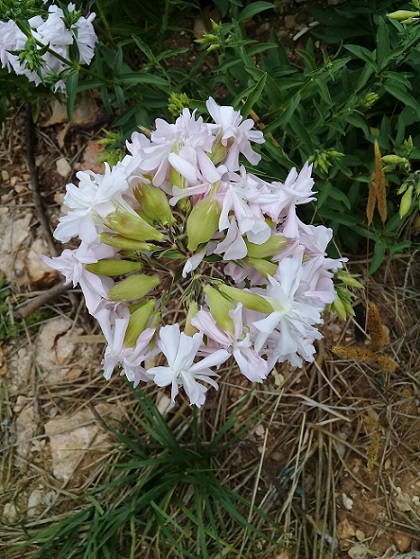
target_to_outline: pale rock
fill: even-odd
[[[284,25],[286,29],[295,29],[296,27],[296,19],[297,15],[293,14],[289,15],[286,15],[284,18]]]
[[[48,246],[43,238],[37,238],[32,244],[26,258],[26,269],[29,281],[32,284],[45,285],[49,285],[55,282],[60,275],[57,270],[51,268],[40,259],[40,254],[48,255],[49,251]]]
[[[56,162],[56,169],[59,175],[65,178],[67,178],[72,172],[72,168],[71,166],[65,157],[60,157]]]
[[[49,437],[52,457],[52,465],[53,475],[58,479],[65,482],[69,481],[87,454],[86,450],[98,452],[108,450],[110,443],[108,433],[104,431],[102,427],[88,408],[69,416],[63,416],[48,421],[45,425],[45,433]],[[103,417],[110,416],[117,419],[121,418],[121,410],[116,406],[103,403],[96,406],[97,413]]]
[[[17,398],[13,411],[17,414],[19,414],[23,409],[27,403],[28,400],[27,397],[23,396],[24,395],[19,395]]]
[[[27,506],[27,515],[28,519],[37,517],[41,513],[40,508],[43,502],[44,496],[43,492],[39,489],[34,489],[29,496]]]
[[[354,501],[344,493],[342,493],[342,502],[345,509],[350,511],[351,510],[352,510],[354,503]]]
[[[258,424],[255,429],[255,435],[258,437],[263,437],[265,432],[264,426],[262,424]]]
[[[361,530],[359,530],[357,529],[355,534],[358,541],[362,541],[365,540],[366,536],[366,534]]]
[[[7,375],[8,381],[8,389],[11,395],[18,393],[22,388],[26,388],[31,373],[33,357],[32,353],[24,346],[10,357],[9,366],[9,371]]]
[[[10,177],[9,172],[6,170],[2,170],[1,173],[1,178],[2,182],[6,182],[9,181]]]
[[[32,440],[36,433],[37,427],[35,419],[35,412],[33,406],[27,405],[20,413],[16,420],[16,451],[19,457],[23,458],[27,458],[32,444]]]
[[[0,214],[0,230],[2,233],[0,236],[0,271],[5,275],[8,282],[16,280],[16,276],[22,276],[25,268],[22,258],[30,232],[30,224],[32,220],[32,212],[26,212],[22,217],[17,217],[16,211],[7,208],[9,211]]]
[[[351,559],[365,559],[367,558],[369,554],[369,550],[367,546],[363,544],[359,543],[357,543],[348,550],[348,554]]]
[[[4,521],[10,524],[14,524],[18,520],[19,510],[13,503],[6,503],[4,506],[2,515],[3,521]]]
[[[337,534],[338,538],[342,540],[344,539],[348,539],[354,536],[355,536],[356,530],[354,525],[350,523],[350,521],[346,518],[345,518],[338,524],[337,529]]]
[[[84,370],[92,363],[94,347],[87,345],[76,344],[72,341],[72,337],[82,334],[83,330],[79,328],[72,328],[73,322],[69,319],[65,317],[58,317],[49,321],[42,326],[35,344],[36,356],[39,371],[43,381],[48,384],[55,384],[66,381],[68,373],[75,367]]]
[[[394,503],[397,510],[401,512],[407,512],[412,511],[413,507],[412,506],[410,495],[402,491],[401,487],[395,487],[394,489],[396,494],[394,497]]]
[[[176,407],[176,405],[167,395],[162,392],[156,404],[157,408],[161,414],[161,415],[165,417],[168,413]]]

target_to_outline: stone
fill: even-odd
[[[342,493],[342,501],[343,505],[346,510],[352,510],[354,503],[354,501],[344,493]]]
[[[15,281],[17,277],[23,275],[25,265],[22,259],[23,254],[26,248],[26,241],[28,240],[30,232],[30,224],[32,220],[32,212],[26,212],[22,217],[17,217],[16,211],[12,208],[5,208],[6,212],[0,214],[0,230],[2,233],[0,236],[0,271],[5,275],[8,282]]]
[[[48,286],[54,284],[60,275],[57,270],[53,269],[43,262],[40,257],[41,254],[48,255],[49,251],[48,247],[44,239],[38,237],[32,244],[26,257],[26,269],[29,282],[38,286]]]
[[[44,427],[46,434],[49,438],[52,457],[52,470],[55,477],[64,482],[70,482],[77,469],[86,457],[88,449],[91,455],[94,452],[104,452],[108,449],[110,444],[109,435],[97,421],[90,409],[84,409],[72,415],[55,418],[47,422]],[[97,413],[102,417],[110,416],[117,419],[121,418],[121,411],[117,406],[103,403],[96,406]]]
[[[72,341],[74,337],[83,333],[82,328],[72,328],[73,322],[69,319],[65,317],[57,317],[42,325],[35,346],[37,364],[43,381],[47,384],[57,384],[66,381],[68,373],[76,366],[83,370],[87,368],[92,361],[94,348],[86,344],[77,344]]]
[[[11,524],[15,524],[18,519],[19,513],[19,509],[12,503],[6,503],[4,506],[2,516],[4,522]]]
[[[363,544],[359,543],[357,543],[348,550],[348,554],[351,559],[365,559],[367,558],[369,553],[369,549]]]
[[[71,166],[65,157],[60,157],[56,162],[56,169],[59,175],[65,178],[67,178],[72,172],[72,168]]]
[[[408,535],[401,533],[395,533],[393,536],[393,540],[398,550],[403,553],[409,551],[411,547],[412,539]]]
[[[32,440],[36,433],[37,427],[35,419],[35,412],[33,406],[27,405],[20,413],[16,420],[16,451],[19,457],[27,459],[32,445]]]
[[[29,496],[27,506],[27,515],[28,519],[35,518],[39,515],[41,511],[40,509],[44,499],[44,493],[39,489],[34,489]]]
[[[33,357],[31,352],[24,346],[10,357],[9,366],[9,370],[7,375],[8,383],[8,389],[11,395],[14,395],[22,389],[27,387],[32,368],[32,361]]]
[[[284,25],[286,29],[295,29],[296,27],[296,19],[297,15],[293,14],[291,15],[286,15],[284,18]]]
[[[356,532],[355,527],[346,517],[345,519],[340,522],[337,527],[337,535],[339,539],[348,539],[354,536]]]

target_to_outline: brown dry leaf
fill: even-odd
[[[75,165],[78,170],[91,170],[96,173],[104,173],[105,167],[104,163],[98,163],[99,155],[104,149],[104,147],[97,144],[95,140],[90,140],[88,143],[84,152],[82,162]]]
[[[374,210],[375,208],[377,196],[376,191],[376,184],[375,173],[372,173],[370,183],[368,200],[366,209],[366,213],[368,221],[368,225],[370,226],[372,222]]]

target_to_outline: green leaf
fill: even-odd
[[[371,275],[377,271],[381,265],[384,259],[385,255],[385,246],[379,241],[377,241],[375,245],[374,250],[373,256],[370,264],[368,273]]]
[[[267,73],[264,73],[252,89],[249,91],[247,99],[242,108],[241,112],[244,117],[248,117],[249,113],[256,103],[260,98],[264,89],[267,78]]]
[[[72,118],[72,114],[78,88],[78,71],[72,70],[70,74],[67,76],[66,85],[67,102],[66,104],[67,110],[67,114],[70,121]]]
[[[161,88],[166,88],[170,85],[168,81],[164,78],[152,74],[139,72],[132,72],[119,75],[119,83],[126,85],[147,84],[151,84]]]
[[[296,52],[304,59],[307,72],[307,73],[315,71],[317,67],[314,57],[308,52],[304,50],[297,50]]]
[[[387,25],[382,17],[379,17],[378,20],[377,45],[377,62],[380,69],[384,67],[383,63],[386,56],[390,50],[390,42],[388,26]]]
[[[364,47],[357,45],[344,45],[344,48],[353,54],[353,55],[369,64],[371,64],[373,68],[376,68],[376,61],[375,59],[376,55],[376,51],[371,52]]]
[[[395,83],[391,80],[386,80],[383,85],[384,89],[393,96],[404,104],[404,105],[409,106],[416,110],[417,114],[420,114],[420,107],[415,98],[408,92],[404,86]]]
[[[274,5],[272,3],[260,1],[252,3],[243,9],[240,13],[238,17],[238,22],[243,22],[254,17],[254,16],[263,11],[274,8]]]
[[[146,56],[150,62],[152,62],[156,59],[152,51],[146,42],[145,42],[139,37],[133,34],[132,38],[138,47]]]

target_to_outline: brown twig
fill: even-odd
[[[35,145],[34,128],[32,112],[30,104],[27,104],[25,114],[25,127],[26,150],[28,168],[31,177],[32,195],[35,208],[38,219],[50,252],[51,256],[57,256],[57,253],[45,211],[40,193],[38,175],[35,160]]]
[[[22,318],[26,318],[39,308],[45,304],[50,300],[55,298],[66,292],[71,286],[71,284],[67,285],[60,283],[47,290],[41,294],[37,296],[18,310],[19,313]]]

